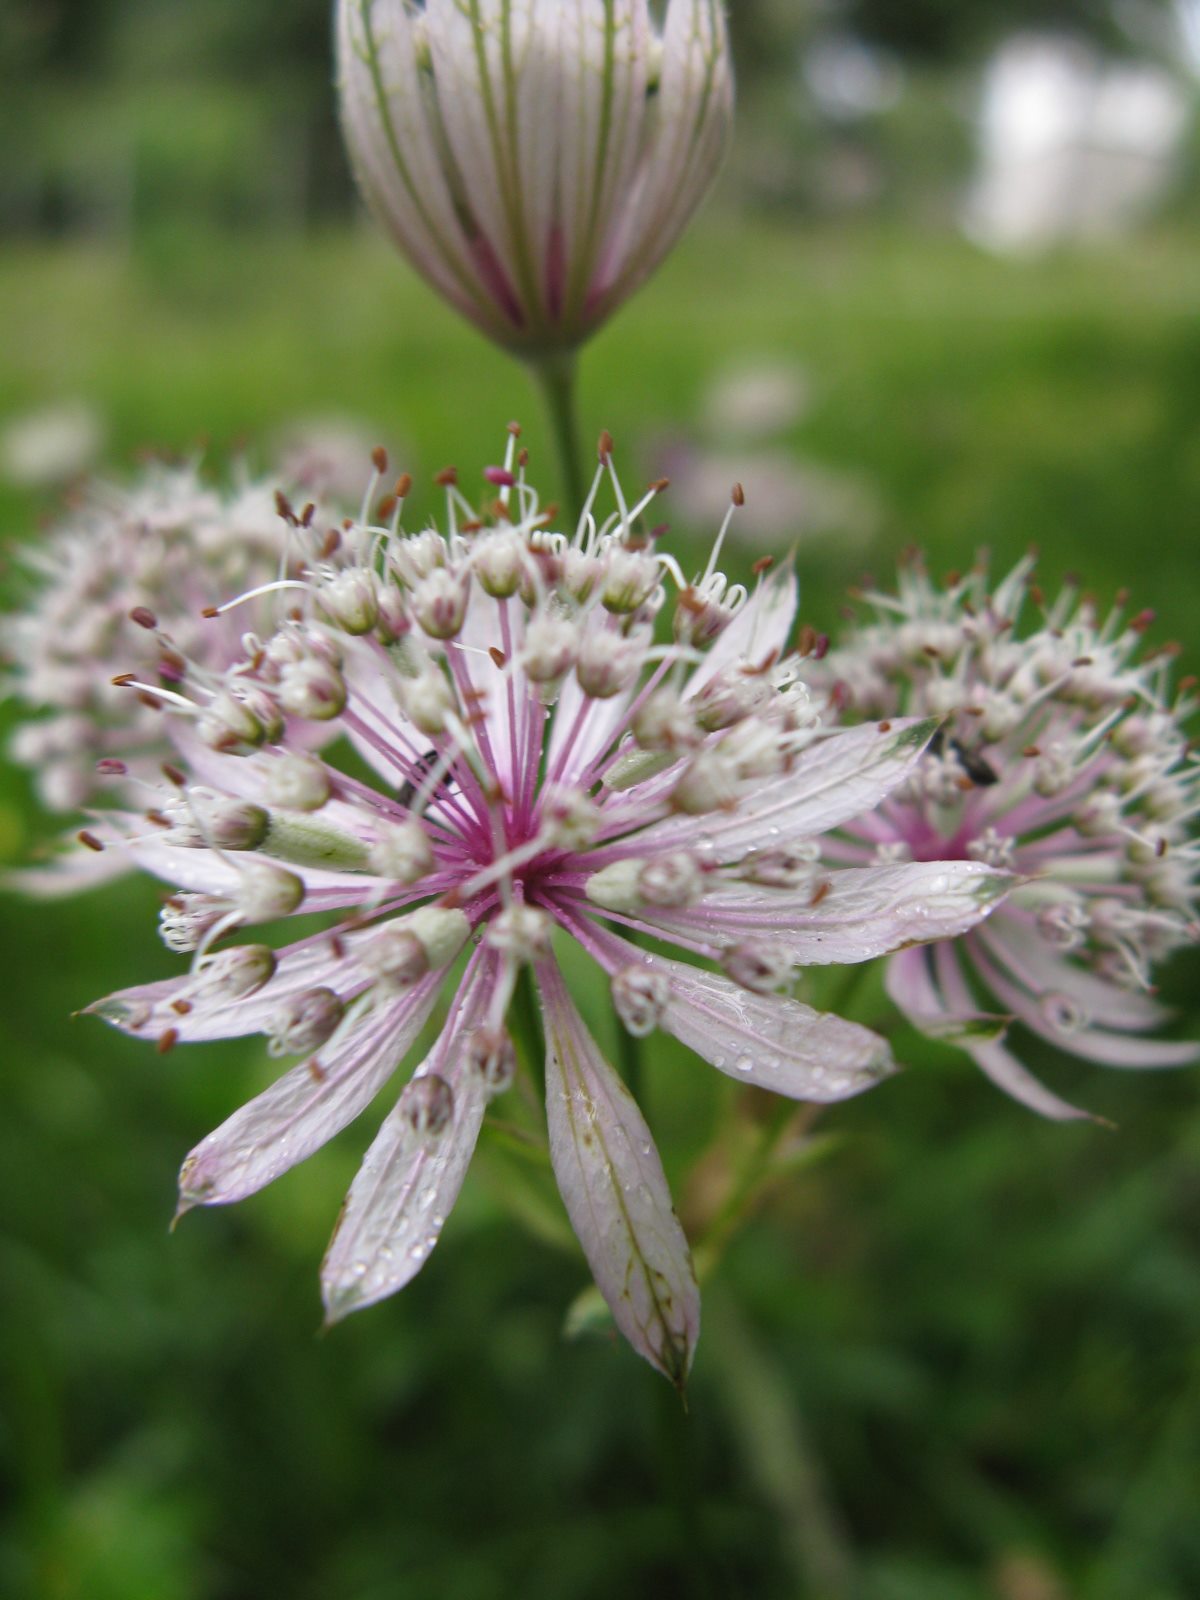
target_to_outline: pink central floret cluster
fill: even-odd
[[[718,571],[720,537],[704,572],[689,581],[643,520],[662,483],[630,505],[612,468],[607,437],[590,499],[572,534],[551,530],[511,434],[505,464],[484,474],[498,495],[482,514],[449,483],[447,532],[402,533],[398,505],[387,522],[363,517],[334,530],[294,529],[317,554],[219,610],[276,597],[282,612],[272,632],[245,635],[243,659],[222,675],[198,668],[171,682],[133,681],[128,689],[161,704],[179,756],[145,810],[107,830],[134,859],[175,886],[161,917],[165,942],[192,959],[187,977],[123,991],[93,1009],[165,1049],[178,1042],[257,1032],[298,1063],[196,1147],[182,1169],[181,1206],[236,1201],[304,1158],[356,1117],[403,1062],[454,972],[459,974],[443,1029],[369,1149],[323,1266],[327,1312],[335,1318],[402,1287],[427,1258],[460,1187],[491,1099],[511,1084],[517,1061],[506,1021],[521,969],[531,969],[543,1009],[548,1148],[567,1210],[617,1324],[641,1353],[682,1383],[699,1326],[695,1277],[649,1128],[581,1020],[556,961],[555,940],[574,939],[606,973],[618,1022],[637,1037],[663,1028],[728,1075],[803,1100],[834,1101],[872,1086],[893,1069],[887,1043],[859,1025],[815,1011],[787,992],[806,965],[856,961],[972,928],[1010,885],[1008,874],[978,860],[833,867],[822,858],[826,832],[872,808],[913,774],[936,723],[908,717],[843,731],[822,727],[791,640],[796,594],[790,571],[769,575],[749,594]],[[279,946],[252,930],[313,912],[327,924]],[[594,504],[607,481],[616,509],[600,521]]]

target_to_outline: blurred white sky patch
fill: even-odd
[[[96,463],[105,443],[105,426],[97,410],[82,399],[67,400],[6,419],[0,424],[0,478],[22,489],[45,489],[59,487],[84,474]]]
[[[853,121],[882,114],[897,104],[904,90],[904,76],[900,65],[891,57],[867,42],[847,34],[830,34],[816,39],[803,55],[802,72],[805,85],[821,112],[835,121]]]
[[[1190,72],[1194,75],[1200,77],[1200,0],[1175,0],[1175,10],[1183,57]]]
[[[980,245],[1002,252],[1033,252],[1063,241],[1101,239],[1124,232],[1150,214],[1169,188],[1180,147],[1193,113],[1194,95],[1168,70],[1152,64],[1108,60],[1080,41],[1051,36],[1019,35],[1005,43],[992,58],[985,74],[979,124],[979,165],[962,215],[965,232]]]

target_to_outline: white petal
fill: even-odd
[[[995,1035],[996,1019],[979,1017],[973,1010],[974,1001],[963,978],[955,947],[945,945],[926,950],[904,951],[888,963],[886,982],[890,997],[915,1025],[962,1048],[1001,1090],[1040,1115],[1055,1120],[1093,1120],[1087,1112],[1070,1104],[1046,1088],[1017,1060]]]
[[[1053,1004],[1061,993],[1047,985],[1033,989],[1015,981],[990,957],[999,953],[993,943],[987,944],[974,934],[971,952],[977,971],[1002,1004],[1032,1031],[1059,1048],[1081,1058],[1108,1066],[1136,1069],[1168,1068],[1188,1065],[1200,1058],[1200,1042],[1154,1040],[1091,1025],[1085,1012],[1080,1025],[1067,1029],[1055,1026],[1043,1007]],[[1062,998],[1075,1005],[1069,992],[1062,992]]]
[[[759,668],[767,659],[780,659],[786,652],[797,603],[798,587],[792,566],[787,565],[771,573],[761,582],[688,680],[684,697],[692,697],[721,672],[743,663]]]
[[[489,979],[474,983],[468,978],[461,1010],[448,1020],[445,1031],[380,1128],[352,1184],[321,1269],[322,1294],[329,1321],[336,1321],[403,1288],[424,1265],[458,1196],[479,1135],[487,1102],[484,1080],[466,1064],[464,1056],[470,1030],[477,1024]],[[415,1083],[434,1072],[444,1080],[454,1097],[450,1123],[435,1133],[417,1128],[409,1114]]]
[[[399,1000],[372,1011],[323,1048],[313,1060],[292,1069],[237,1112],[197,1146],[186,1160],[180,1174],[181,1205],[230,1203],[255,1192],[322,1146],[360,1113],[397,1068],[431,1013],[441,986],[441,973],[429,975]]]
[[[823,875],[817,893],[807,889],[803,894],[738,885],[709,891],[701,902],[683,914],[659,913],[646,917],[658,926],[684,933],[703,931],[725,940],[766,939],[786,949],[794,965],[856,963],[888,954],[904,946],[960,935],[989,914],[1013,880],[1011,876],[971,861],[918,863],[833,871]]]
[[[547,962],[538,971],[547,1042],[546,1087],[550,1153],[563,1200],[599,1288],[618,1326],[633,1348],[681,1389],[686,1379],[699,1331],[699,1294],[686,1238],[674,1211],[663,1170],[649,1130],[628,1089],[602,1056],[570,999],[557,968]]]
[[[374,936],[374,928],[338,935],[341,956],[333,949],[330,933],[318,934],[279,951],[277,969],[268,983],[255,993],[235,1002],[221,997],[193,1001],[194,980],[189,976],[129,987],[87,1006],[85,1014],[96,1015],[134,1037],[153,1039],[169,1028],[180,1042],[188,1043],[236,1037],[268,1031],[286,1001],[316,986],[328,987],[345,1000],[360,992],[367,978],[358,956],[359,949]],[[185,1001],[191,1008],[181,1013],[173,1010],[172,1001]],[[152,1015],[139,1022],[149,1006]]]
[[[790,998],[753,993],[719,975],[639,950],[605,929],[587,929],[587,946],[609,973],[637,964],[666,977],[671,990],[661,1026],[719,1070],[736,1079],[794,1098],[817,1102],[835,1102],[869,1089],[896,1070],[887,1042],[859,1025],[816,1010]]]
[[[1056,952],[1039,937],[1031,942],[1028,923],[1002,913],[989,928],[989,941],[1020,980],[1042,992],[1061,992],[1082,1008],[1093,1022],[1124,1032],[1148,1031],[1167,1022],[1172,1014],[1165,1005],[1142,991],[1121,989]],[[1034,971],[1028,964],[1033,957]]]
[[[739,860],[752,849],[780,847],[825,832],[874,807],[913,770],[937,725],[933,719],[897,719],[886,725],[871,724],[830,735],[811,744],[798,754],[792,771],[752,792],[734,812],[679,819],[671,817],[640,832],[637,840],[639,852],[699,844],[722,864]]]

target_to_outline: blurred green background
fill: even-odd
[[[0,1148],[1,1593],[16,1600],[400,1600],[632,1595],[916,1600],[1194,1600],[1200,1592],[1200,1087],[1197,1074],[1127,1075],[1036,1056],[1053,1085],[1118,1123],[1119,1131],[1045,1125],[995,1093],[964,1060],[900,1032],[904,1076],[821,1119],[808,1154],[731,1249],[711,1286],[687,1417],[659,1378],[609,1340],[563,1338],[564,1311],[587,1280],[582,1258],[486,1148],[431,1264],[406,1294],[319,1339],[316,1265],[368,1131],[362,1124],[255,1200],[167,1231],[179,1158],[265,1078],[258,1047],[188,1048],[164,1060],[70,1013],[108,989],[174,970],[153,932],[154,889],[131,882],[71,904],[4,903],[5,1042]],[[697,542],[738,476],[749,500],[730,566],[797,544],[807,618],[830,627],[848,584],[916,541],[948,568],[987,545],[1000,566],[1037,544],[1047,585],[1076,570],[1102,594],[1129,583],[1195,671],[1200,489],[1200,229],[1190,11],[1165,6],[862,0],[842,6],[734,3],[742,102],[736,148],[717,197],[667,266],[584,357],[587,431],[610,428],[629,477],[674,473],[673,521]],[[85,456],[123,473],[147,445],[270,466],[289,427],[384,441],[417,479],[416,517],[432,507],[431,474],[452,459],[472,478],[517,416],[549,493],[555,472],[525,376],[446,313],[356,214],[335,133],[322,2],[8,0],[0,14],[0,449],[3,540],[30,539]],[[1152,194],[1130,214],[986,252],[958,226],[979,171],[981,87],[1014,26],[1063,32],[1091,74],[1149,69],[1171,82],[1184,113]],[[686,1215],[703,1210],[703,1182],[682,1185],[695,1152],[761,1113],[695,1061],[656,1047],[646,1102]],[[0,791],[0,852],[16,863],[53,831],[11,769]],[[1197,1026],[1196,961],[1168,973],[1167,991]]]

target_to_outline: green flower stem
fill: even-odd
[[[821,1110],[819,1106],[780,1099],[772,1107],[753,1145],[734,1178],[724,1202],[696,1244],[693,1252],[698,1280],[703,1284],[715,1273],[731,1241],[759,1207],[784,1168],[791,1173],[830,1154],[841,1143],[835,1134],[806,1140],[796,1159],[780,1162],[777,1158],[780,1147],[801,1122],[809,1129]]]
[[[582,513],[587,491],[587,484],[583,475],[583,453],[581,448],[577,409],[577,358],[573,352],[546,355],[531,361],[531,370],[545,402],[559,465],[566,509],[574,522]]]
[[[545,1084],[545,1042],[531,968],[526,962],[520,968],[509,1014],[519,1063],[539,1105],[544,1098]]]

